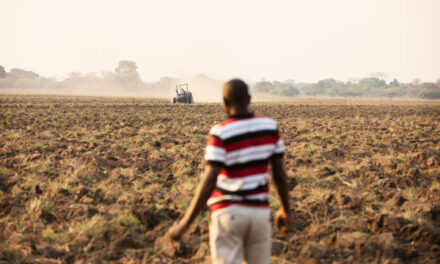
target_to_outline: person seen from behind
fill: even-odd
[[[244,259],[248,264],[269,263],[271,250],[271,237],[272,229],[270,224],[269,189],[268,183],[269,171],[269,163],[272,173],[273,181],[281,201],[281,208],[275,214],[274,223],[283,233],[287,233],[290,227],[287,178],[283,165],[284,144],[275,121],[269,118],[256,116],[248,110],[251,98],[248,92],[248,86],[242,80],[233,79],[224,84],[223,91],[223,108],[228,116],[227,120],[213,127],[210,132],[206,148],[205,157],[207,164],[202,181],[198,185],[195,195],[184,217],[169,230],[169,236],[174,240],[180,240],[182,236],[207,202],[210,210],[209,237],[212,263],[241,263]]]

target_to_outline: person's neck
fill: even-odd
[[[231,108],[228,112],[229,117],[230,116],[234,116],[248,114],[249,112],[247,107],[233,107],[235,108]]]

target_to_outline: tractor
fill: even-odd
[[[176,87],[176,95],[173,99],[173,103],[182,103],[193,104],[194,102],[192,94],[189,90],[188,88],[188,84],[186,83],[182,83],[184,84],[178,84]]]

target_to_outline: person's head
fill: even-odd
[[[247,112],[247,109],[250,103],[251,98],[248,91],[248,87],[246,83],[239,79],[233,79],[223,84],[223,107],[225,111],[228,115],[233,115]]]

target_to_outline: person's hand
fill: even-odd
[[[180,241],[182,237],[186,230],[186,227],[180,223],[174,225],[169,229],[168,234],[171,239],[175,241]]]
[[[290,218],[288,214],[282,209],[280,209],[276,212],[275,216],[274,223],[276,227],[280,230],[283,235],[287,235],[290,231]]]

